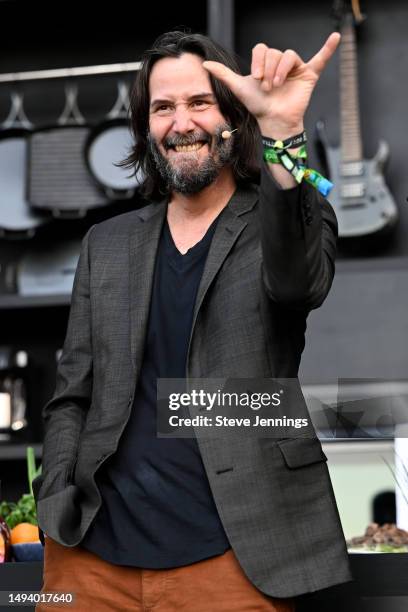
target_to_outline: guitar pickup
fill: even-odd
[[[341,167],[341,175],[344,177],[359,176],[363,175],[364,171],[364,167],[362,162],[351,162],[347,163],[343,163]]]
[[[341,186],[341,197],[345,199],[363,197],[365,194],[365,188],[364,183],[352,183],[350,184],[346,184]]]

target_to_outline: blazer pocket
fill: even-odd
[[[327,457],[323,451],[319,439],[315,438],[293,438],[295,439],[282,440],[277,442],[278,447],[282,454],[286,465],[290,468],[298,468],[304,466],[310,465],[315,463],[327,461]]]

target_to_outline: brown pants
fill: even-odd
[[[74,602],[70,604],[40,603],[35,607],[36,612],[56,611],[115,612],[294,612],[295,605],[292,599],[279,599],[266,596],[251,583],[242,570],[231,548],[222,555],[177,568],[167,569],[145,569],[111,564],[80,546],[70,547],[64,546],[46,536],[44,555],[44,581],[41,593],[57,592],[74,593]]]

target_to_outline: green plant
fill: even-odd
[[[30,493],[23,494],[17,503],[4,501],[0,502],[0,514],[6,522],[9,528],[11,529],[22,522],[27,522],[34,525],[38,525],[37,521],[36,508],[32,487],[32,482],[37,476],[41,474],[42,466],[36,468],[34,450],[32,447],[27,447],[27,452],[26,454],[27,460],[28,480]]]
[[[26,457],[27,457],[28,481],[29,483],[30,493],[33,497],[32,481],[38,476],[42,473],[42,467],[41,463],[37,469],[36,466],[34,450],[32,447],[27,447]]]

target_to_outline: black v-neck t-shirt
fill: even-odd
[[[190,564],[225,552],[230,546],[217,511],[196,439],[192,438],[158,438],[156,423],[156,378],[185,378],[186,359],[196,297],[211,241],[216,227],[217,217],[199,242],[182,255],[175,246],[167,221],[164,222],[157,253],[144,356],[131,415],[120,440],[117,452],[105,462],[96,476],[102,499],[102,505],[80,545],[111,563],[146,568],[170,568]]]

